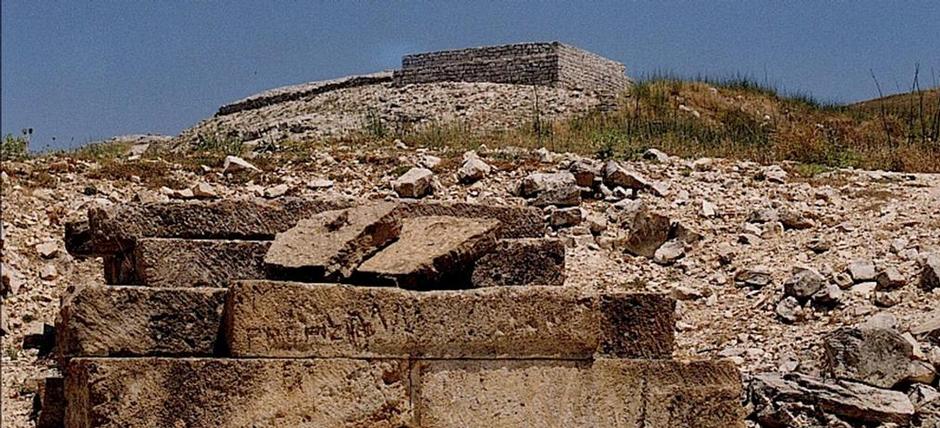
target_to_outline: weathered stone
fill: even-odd
[[[802,267],[795,267],[791,276],[784,284],[784,294],[804,301],[820,291],[826,284],[825,278],[817,271],[813,269]]]
[[[530,207],[522,207],[464,203],[440,202],[410,202],[404,201],[399,204],[399,215],[403,218],[411,218],[427,216],[448,216],[477,219],[492,219],[499,220],[501,224],[497,233],[499,238],[531,238],[542,237],[545,233],[545,224],[541,210]]]
[[[534,197],[544,191],[562,188],[569,188],[577,186],[576,180],[573,174],[566,171],[561,172],[547,173],[532,173],[525,177],[518,183],[517,192],[520,196],[528,198]]]
[[[491,172],[491,166],[475,156],[469,156],[464,162],[458,170],[457,173],[458,180],[463,183],[473,183],[482,179]]]
[[[660,214],[647,212],[645,210],[637,214],[630,225],[629,234],[624,243],[624,250],[631,254],[650,258],[654,256],[656,250],[670,238],[671,222],[669,218]]]
[[[794,209],[787,208],[780,211],[779,216],[779,220],[786,229],[795,229],[800,230],[815,227],[815,222],[811,219],[805,216],[801,212]]]
[[[256,172],[260,172],[260,169],[250,163],[239,157],[230,155],[224,159],[223,168],[223,173],[234,172],[243,172],[247,171]]]
[[[823,343],[828,370],[833,377],[860,382],[883,388],[892,388],[908,376],[909,363],[913,356],[912,345],[895,330],[875,328],[857,328],[843,327],[827,335]]]
[[[190,188],[194,196],[194,197],[202,199],[213,199],[218,197],[218,194],[213,187],[209,183],[201,182],[194,185]]]
[[[611,160],[604,165],[604,183],[608,186],[612,188],[619,186],[627,189],[638,190],[642,190],[650,188],[652,183],[649,179],[635,171],[629,170],[625,168],[615,161]]]
[[[936,339],[940,339],[940,308],[928,314],[927,315],[925,320],[913,326],[909,331],[915,336],[924,336]]]
[[[650,427],[744,428],[743,411],[738,401],[741,393],[739,375],[732,364],[724,363],[647,360],[598,359],[594,361],[539,361],[527,360],[505,361],[418,361],[413,373],[417,386],[414,404],[420,427],[564,426],[569,427]]]
[[[568,208],[563,208],[552,211],[549,215],[550,222],[553,227],[559,228],[575,226],[581,223],[583,219],[583,211],[578,207],[572,207]]]
[[[665,243],[656,250],[653,257],[654,262],[663,265],[670,265],[685,255],[685,249],[683,243],[677,240],[670,240]]]
[[[36,245],[37,252],[42,258],[47,259],[55,258],[59,251],[58,246],[55,242],[46,242]]]
[[[0,296],[9,295],[14,295],[18,294],[20,289],[24,283],[24,281],[20,273],[12,267],[6,264],[0,264]]]
[[[788,323],[793,323],[801,321],[804,317],[803,311],[798,300],[792,296],[787,296],[778,303],[775,308],[775,311],[779,318]]]
[[[575,207],[581,203],[581,188],[575,185],[559,187],[544,190],[538,193],[535,199],[531,200],[530,204],[537,207],[557,206],[560,207]]]
[[[772,280],[769,269],[763,265],[758,265],[743,269],[740,270],[735,273],[734,280],[735,284],[739,286],[746,286],[756,288],[761,288],[770,284]]]
[[[643,158],[649,160],[654,160],[661,163],[666,163],[670,160],[669,156],[665,153],[655,148],[651,148],[646,150],[643,154]]]
[[[818,422],[826,420],[825,415],[829,414],[855,421],[870,423],[893,423],[907,426],[915,411],[908,397],[900,392],[876,388],[859,383],[844,381],[834,381],[830,382],[804,375],[793,373],[782,375],[774,373],[755,375],[749,386],[749,396],[754,409],[752,415],[758,422],[769,427],[797,426],[799,415],[811,418]]]
[[[874,281],[876,276],[876,272],[874,264],[869,260],[855,260],[848,265],[846,269],[847,272],[852,278],[855,283],[870,282]]]
[[[601,166],[594,161],[589,159],[579,159],[570,165],[569,170],[574,176],[576,185],[580,187],[591,189],[593,187],[597,178],[601,176]]]
[[[242,279],[261,279],[265,277],[263,258],[271,242],[266,241],[218,240],[191,240],[172,238],[145,238],[138,241],[133,251],[129,253],[105,258],[105,280],[107,284],[124,285],[143,285],[159,287],[227,287],[230,281]]]
[[[936,371],[931,363],[923,361],[914,360],[909,362],[908,375],[905,380],[907,383],[918,383],[928,385],[932,384],[936,376]]]
[[[415,167],[411,169],[401,176],[392,181],[392,186],[395,191],[400,197],[411,198],[420,198],[429,194],[432,192],[432,181],[434,176],[433,172],[427,169]]]
[[[57,376],[55,377],[48,377],[40,380],[38,390],[33,403],[34,407],[33,412],[37,415],[36,422],[36,428],[60,428],[64,426],[66,407],[67,406],[64,387],[64,378]]]
[[[106,287],[91,286],[79,288],[64,298],[61,308],[56,337],[58,352],[64,358],[83,356],[143,356],[147,355],[200,356],[214,355],[219,345],[217,339],[221,324],[225,295],[225,289],[203,288],[166,288],[111,286]]]
[[[888,291],[897,289],[904,286],[906,283],[906,279],[895,267],[890,267],[883,270],[877,274],[875,280],[878,284],[877,291]]]
[[[940,253],[935,253],[927,256],[922,263],[922,270],[920,276],[920,283],[921,287],[927,290],[931,290],[935,288],[940,288]]]
[[[565,278],[565,251],[564,244],[559,239],[535,238],[522,239],[500,240],[492,251],[475,262],[471,279],[474,288],[496,286],[531,285],[563,285]]]
[[[285,360],[169,358],[120,359],[112,358],[79,358],[70,363],[66,379],[66,392],[69,398],[66,426],[78,428],[105,427],[184,427],[199,428],[222,427],[405,427],[412,418],[407,361],[397,360],[372,361],[348,359]]]
[[[6,311],[6,306],[4,306],[2,300],[0,300],[0,336],[4,336],[8,335],[10,331],[10,327],[8,317]]]
[[[771,208],[762,208],[751,211],[747,219],[747,223],[756,223],[760,224],[767,223],[778,222],[780,219],[778,210]]]
[[[82,256],[99,256],[115,254],[132,249],[137,239],[154,237],[160,238],[213,239],[273,239],[276,234],[292,227],[301,219],[310,217],[320,212],[345,208],[353,205],[352,200],[331,198],[319,199],[283,198],[273,201],[261,199],[129,204],[108,207],[99,207],[88,209],[88,222],[74,222],[66,224],[66,247],[71,254]]]
[[[388,284],[406,288],[426,289],[439,287],[460,277],[465,277],[468,281],[473,262],[492,249],[495,245],[497,231],[500,225],[499,221],[490,219],[486,220],[461,218],[444,216],[408,218],[402,221],[401,230],[398,240],[367,259],[355,269],[356,281],[372,284]]]
[[[472,290],[420,292],[389,288],[318,284],[281,283],[266,281],[243,281],[230,288],[225,331],[229,349],[234,357],[396,357],[419,356],[431,358],[562,358],[591,359],[595,354],[631,358],[660,358],[670,356],[673,348],[674,301],[659,295],[619,293],[589,296],[568,287],[490,287]]]
[[[264,257],[264,263],[271,277],[312,282],[324,279],[336,280],[349,277],[358,265],[397,238],[402,227],[396,204],[382,202],[341,210],[324,212],[300,221],[293,228],[278,234]]]
[[[268,199],[279,198],[287,194],[291,189],[289,185],[285,183],[282,183],[277,185],[264,189],[263,196]]]

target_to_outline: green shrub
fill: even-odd
[[[29,156],[28,149],[28,143],[25,138],[13,136],[12,134],[5,135],[0,143],[0,160],[5,161],[12,161],[25,159]]]

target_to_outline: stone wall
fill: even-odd
[[[403,57],[401,69],[394,72],[393,82],[399,85],[448,81],[485,82],[549,86],[573,89],[584,89],[602,92],[616,92],[626,87],[629,83],[622,64],[576,48],[556,42],[546,43],[528,43],[442,51],[408,55]]]

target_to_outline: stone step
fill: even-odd
[[[165,288],[122,286],[88,286],[76,289],[63,299],[57,328],[56,339],[59,356],[63,359],[79,356],[131,356],[154,355],[177,356],[209,356],[218,354],[221,344],[218,339],[225,299],[225,289],[211,288]]]
[[[70,428],[113,427],[361,427],[509,427],[528,426],[551,427],[684,427],[711,428],[744,427],[740,402],[741,386],[738,371],[731,363],[604,359],[592,361],[526,360],[458,360],[414,361],[391,359],[306,359],[82,358],[73,360],[67,370],[66,393],[69,398],[65,427]]]
[[[132,250],[135,241],[144,238],[272,240],[277,233],[290,229],[300,220],[325,211],[347,208],[356,205],[356,201],[345,199],[312,199],[287,197],[271,200],[258,199],[128,204],[88,209],[88,221],[67,223],[66,228],[66,249],[75,256],[99,256],[112,255]],[[474,218],[492,218],[500,221],[502,225],[499,236],[505,238],[543,237],[545,227],[541,210],[525,207],[500,206],[438,202],[400,202],[399,207],[401,218],[428,216],[450,216]]]
[[[106,283],[118,285],[144,285],[156,287],[227,287],[232,280],[265,279],[264,257],[272,241],[218,240],[203,239],[195,240],[175,238],[145,238],[137,241],[133,251],[104,258]]]
[[[329,284],[308,284],[266,281],[240,281],[230,286],[226,312],[225,334],[231,355],[241,357],[402,357],[417,356],[431,358],[548,358],[589,359],[597,355],[637,358],[666,358],[671,355],[674,343],[674,301],[661,295],[624,293],[586,294],[572,288],[553,286],[494,287],[471,290],[418,292],[395,288],[363,287]]]

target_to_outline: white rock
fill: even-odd
[[[395,191],[400,197],[411,198],[420,198],[429,194],[432,192],[433,172],[425,168],[414,167],[400,177],[392,181],[392,186]]]
[[[204,182],[200,182],[191,187],[190,189],[193,195],[197,198],[204,199],[208,199],[217,198],[218,195],[214,188],[209,184]]]
[[[852,262],[846,267],[846,271],[852,278],[855,283],[867,282],[874,281],[876,277],[876,271],[874,263],[871,260],[859,259]]]
[[[320,178],[316,178],[307,182],[307,187],[315,190],[332,188],[334,185],[334,181],[332,180]]]
[[[43,266],[40,270],[40,278],[44,280],[51,280],[55,279],[58,275],[57,269],[54,264],[48,263]]]
[[[58,246],[55,242],[50,241],[42,243],[36,246],[36,250],[42,258],[49,259],[54,258],[58,255],[59,251]]]
[[[470,184],[480,180],[490,173],[492,167],[476,156],[471,157],[467,158],[457,172],[458,180],[463,183]]]
[[[260,169],[256,167],[250,163],[239,157],[230,155],[224,159],[223,168],[223,173],[232,172],[249,171],[260,172]]]
[[[286,194],[290,189],[289,185],[283,183],[278,185],[268,188],[264,190],[264,197],[269,198],[275,198],[280,197]]]
[[[703,217],[708,218],[712,218],[717,216],[717,207],[712,203],[708,201],[702,201],[701,205],[700,214]]]

